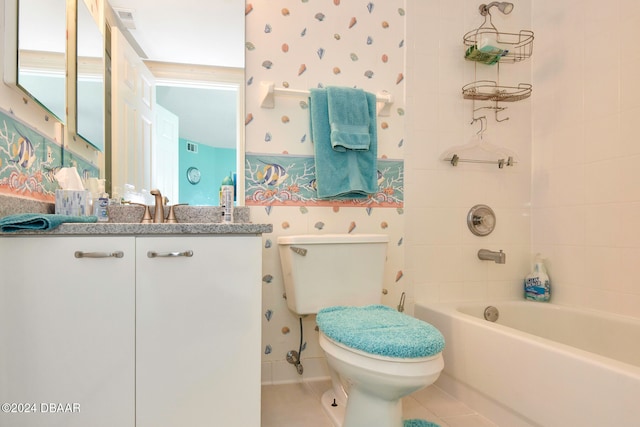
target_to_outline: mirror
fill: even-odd
[[[15,84],[62,122],[66,121],[66,0],[18,0],[16,10],[6,16],[7,26],[7,34],[11,32],[9,24],[13,23],[11,17],[18,16],[15,31],[17,39],[13,48],[8,43],[5,48],[8,54],[17,50],[17,69],[8,69],[16,65],[15,58],[6,62],[7,69],[5,73],[5,77],[8,83]],[[6,13],[10,13],[15,6],[12,0],[6,0]]]
[[[101,152],[104,148],[104,55],[103,37],[96,22],[84,0],[77,0],[77,37],[76,41],[77,51],[76,102],[76,120],[77,134],[83,138]]]
[[[243,173],[238,174],[244,167],[244,0],[228,0],[221,2],[204,2],[200,0],[183,0],[177,8],[174,1],[124,0],[109,0],[115,19],[115,24],[143,60],[156,80],[155,103],[177,117],[179,150],[176,162],[178,189],[168,203],[188,203],[194,205],[219,205],[219,188],[223,178],[231,173],[237,177],[238,194],[243,194]],[[127,151],[118,147],[118,128],[114,127],[111,151],[114,176],[119,163],[126,163],[127,159],[117,158]],[[154,180],[153,173],[162,173],[173,168],[159,166],[152,172],[151,185],[160,182],[158,188],[163,191],[164,178]],[[117,81],[111,81],[112,96],[116,96]],[[115,57],[113,51],[110,56],[112,68],[116,70]],[[163,130],[161,126],[156,129],[155,138],[162,136]],[[157,120],[156,127],[166,122]],[[239,196],[238,205],[244,201]],[[148,176],[146,171],[140,175]],[[127,179],[127,183],[135,181]]]
[[[178,117],[179,124],[178,175],[179,203],[187,203],[191,205],[219,205],[219,192],[215,191],[220,185],[224,178],[235,173],[238,154],[238,117],[239,105],[242,101],[238,85],[224,85],[220,83],[166,81],[159,78],[156,85],[157,104],[174,114]],[[196,171],[198,180],[189,174]],[[203,189],[213,189],[213,191],[203,191]]]

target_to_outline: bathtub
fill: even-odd
[[[444,371],[438,383],[446,391],[461,399],[503,427],[528,426],[560,427],[595,426],[640,427],[640,320],[551,304],[523,301],[506,301],[497,303],[416,304],[414,316],[432,324],[442,332],[446,340],[446,347],[443,353],[445,364]],[[484,319],[485,308],[491,304],[499,310],[499,319],[494,323]]]

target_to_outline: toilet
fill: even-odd
[[[385,261],[388,236],[375,234],[280,235],[278,242],[288,309],[301,316],[315,313],[319,331],[319,343],[326,356],[333,386],[322,395],[323,407],[337,427],[403,427],[401,398],[435,382],[444,366],[441,352],[444,347],[444,339],[441,333],[432,325],[401,313],[389,307],[381,305]]]

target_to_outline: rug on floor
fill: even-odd
[[[411,419],[409,420],[404,420],[404,427],[440,427],[439,425],[428,421],[417,419]]]

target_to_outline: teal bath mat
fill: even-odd
[[[405,420],[404,423],[404,427],[440,427],[439,425],[428,421],[417,419],[413,419],[409,420]]]

